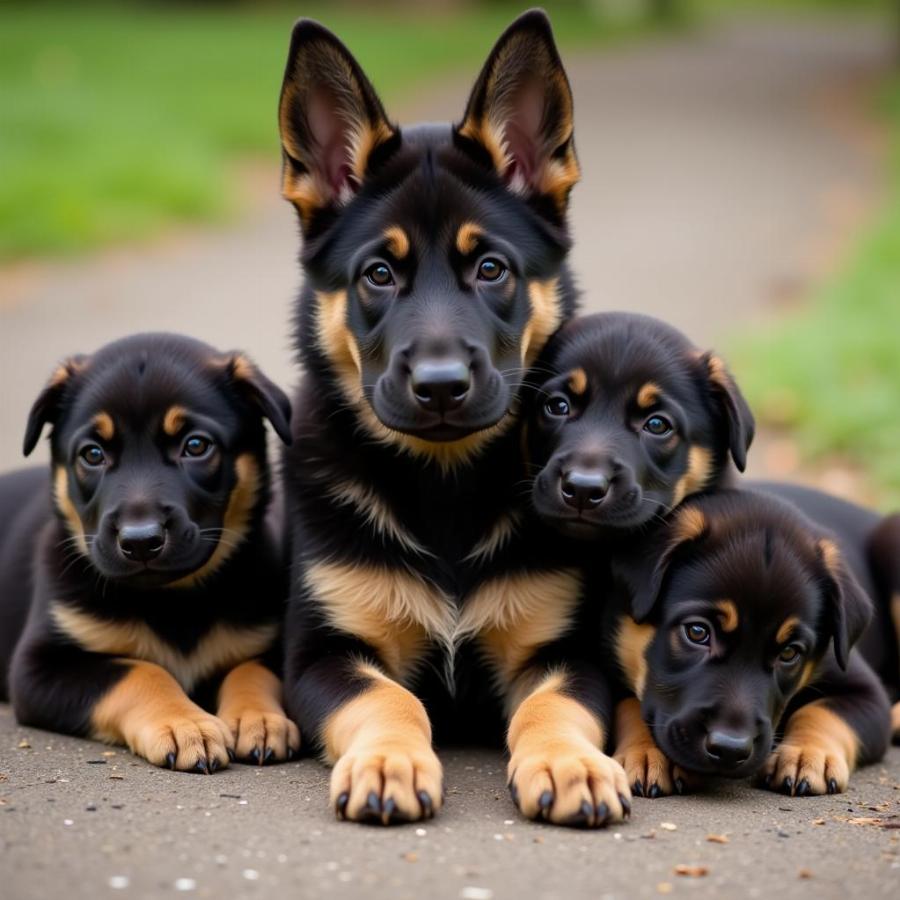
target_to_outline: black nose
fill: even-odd
[[[147,562],[158,556],[163,549],[165,542],[165,532],[162,524],[155,522],[144,522],[135,524],[125,525],[119,530],[118,543],[121,553],[127,558],[134,561]]]
[[[562,474],[560,488],[563,499],[568,505],[578,510],[591,509],[599,505],[605,497],[609,489],[609,479],[603,473],[595,471],[575,471]]]
[[[416,364],[411,373],[411,385],[414,396],[421,406],[428,410],[446,412],[460,407],[466,399],[471,383],[470,369],[466,364],[458,360],[424,361]]]
[[[753,751],[754,742],[752,736],[748,734],[735,734],[719,731],[712,731],[707,736],[705,742],[705,749],[708,756],[717,763],[733,767],[737,767],[749,759]]]

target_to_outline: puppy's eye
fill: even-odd
[[[379,262],[372,265],[364,272],[364,276],[371,285],[378,287],[386,287],[394,284],[394,278],[391,269],[384,263]]]
[[[685,636],[689,642],[699,645],[708,645],[710,641],[710,630],[707,625],[697,622],[688,622],[683,625],[683,629]]]
[[[559,418],[568,416],[570,412],[570,407],[567,399],[562,396],[553,396],[545,403],[545,409],[548,415]]]
[[[670,420],[663,416],[659,415],[653,415],[648,418],[643,426],[644,430],[654,436],[665,436],[671,433],[674,429]]]
[[[785,665],[791,665],[797,662],[802,657],[802,649],[798,646],[793,644],[783,647],[778,657],[780,662]]]
[[[506,266],[499,260],[492,257],[488,257],[481,261],[478,267],[477,276],[479,280],[487,282],[498,282],[504,277],[508,270]]]
[[[89,467],[97,467],[101,466],[105,463],[106,459],[104,452],[100,446],[95,444],[90,444],[81,449],[79,455],[82,461]]]
[[[186,457],[199,458],[207,455],[213,446],[212,441],[204,436],[195,434],[188,436],[183,445],[182,451],[182,455]]]

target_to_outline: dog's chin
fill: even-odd
[[[536,511],[548,524],[567,536],[584,540],[596,539],[618,532],[635,530],[644,526],[657,514],[656,507],[642,503],[639,498],[635,503],[616,506],[608,510],[601,511],[597,510],[577,513],[563,503],[549,499],[536,489],[533,496],[533,503]]]
[[[135,590],[145,590],[165,587],[195,574],[210,560],[215,547],[211,545],[211,549],[204,549],[201,554],[179,555],[168,555],[155,559],[148,563],[132,562],[96,551],[91,554],[91,562],[99,574],[107,580]]]
[[[506,407],[492,409],[484,413],[469,416],[464,413],[426,416],[417,415],[412,410],[405,414],[392,409],[386,409],[373,402],[372,409],[381,424],[391,431],[401,433],[427,442],[444,443],[458,441],[491,428],[499,423],[507,413]]]

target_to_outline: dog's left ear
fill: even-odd
[[[835,542],[827,537],[817,541],[816,550],[825,574],[825,587],[836,660],[842,670],[846,670],[850,651],[862,635],[871,620],[874,610],[873,602],[844,560]]]
[[[564,215],[570,191],[580,174],[573,141],[573,100],[568,80],[555,44],[549,20],[542,10],[530,10],[515,20],[495,44],[472,90],[462,122],[456,126],[456,138],[474,149],[506,182],[512,190],[538,200],[549,200],[554,217]]]
[[[741,473],[745,471],[748,451],[752,443],[755,432],[755,420],[750,407],[725,364],[720,358],[711,353],[704,353],[700,358],[713,398],[722,410],[728,425],[729,445],[730,452],[736,466]]]
[[[242,353],[231,354],[227,364],[227,372],[234,385],[241,390],[270,422],[279,438],[287,445],[292,444],[292,435],[290,425],[292,410],[289,399],[283,391],[257,368],[255,364]]]
[[[76,355],[69,358],[59,365],[33,404],[29,413],[23,444],[23,453],[27,458],[36,447],[45,425],[56,421],[63,396],[72,379],[85,369],[89,357],[82,355]]]

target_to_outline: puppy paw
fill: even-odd
[[[692,788],[691,779],[686,772],[674,764],[653,744],[642,744],[617,749],[613,758],[624,768],[633,796],[653,799],[664,796],[688,793]]]
[[[843,793],[848,786],[851,768],[844,754],[831,748],[814,743],[794,743],[787,738],[768,758],[757,778],[758,785],[765,789],[793,796],[805,796]]]
[[[233,750],[233,738],[228,726],[220,719],[197,707],[158,717],[148,717],[126,736],[126,741],[132,752],[145,758],[155,765],[180,771],[209,774],[227,766]]]
[[[295,724],[282,713],[264,709],[247,708],[223,713],[223,719],[233,735],[235,757],[239,760],[259,765],[288,761],[298,755],[301,742],[299,730]]]
[[[339,819],[386,824],[416,821],[432,817],[442,806],[442,765],[428,743],[413,748],[392,740],[348,751],[336,762],[331,779],[331,801]]]
[[[538,752],[525,752],[514,755],[509,764],[509,781],[512,798],[523,815],[531,819],[544,820],[560,825],[576,827],[600,827],[625,820],[631,813],[630,794],[626,772],[618,762],[590,745],[550,744]]]

